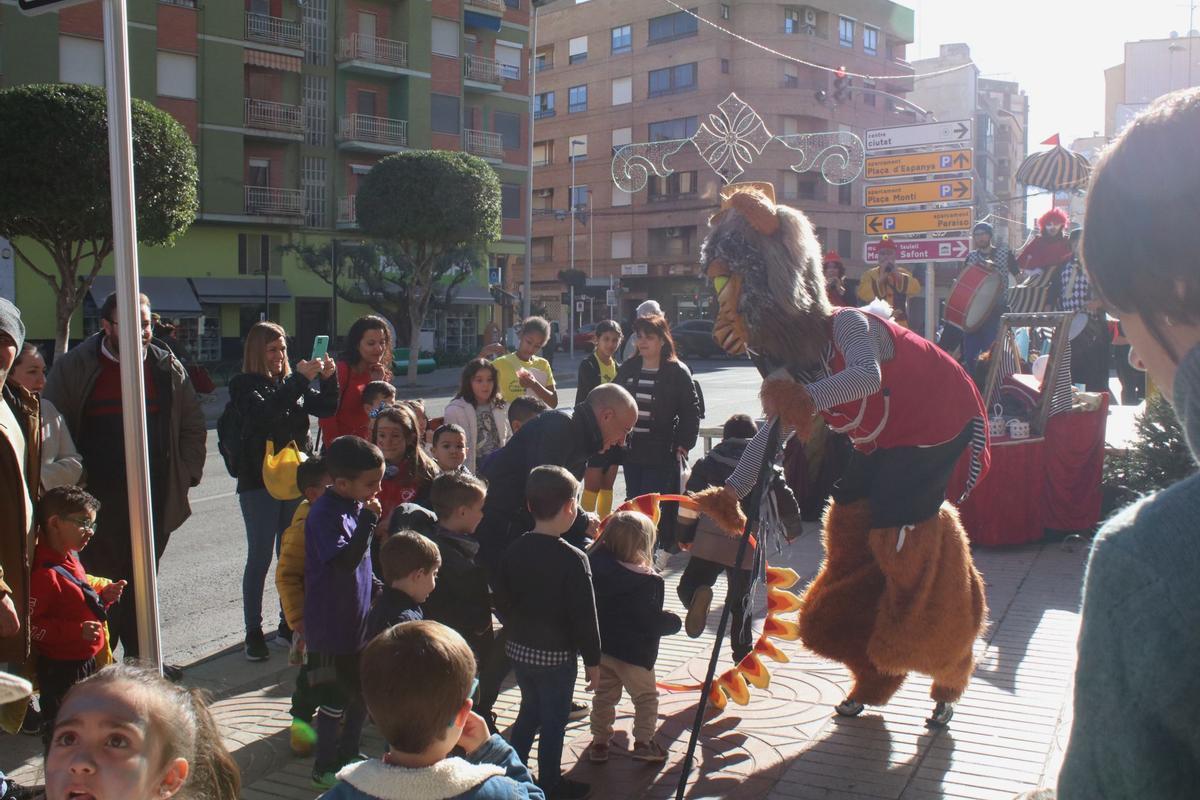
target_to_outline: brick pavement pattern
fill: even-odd
[[[1087,546],[1045,542],[1020,548],[975,551],[976,562],[984,577],[992,617],[984,640],[977,642],[978,668],[948,730],[930,732],[923,723],[931,708],[928,678],[912,677],[887,707],[867,709],[858,719],[837,718],[831,710],[849,688],[850,678],[840,665],[822,660],[793,642],[776,642],[793,659],[787,664],[769,663],[772,680],[767,690],[752,689],[749,706],[733,705],[705,724],[687,794],[690,798],[778,798],[848,800],[962,798],[966,800],[1007,800],[1032,787],[1055,784],[1068,731],[1081,584]],[[209,688],[217,697],[213,711],[243,771],[243,796],[249,800],[316,797],[310,783],[311,759],[297,759],[288,752],[288,709],[294,671],[246,664],[237,650],[203,662],[188,670],[188,682]],[[671,750],[665,765],[647,765],[628,758],[633,709],[626,700],[619,707],[611,761],[595,766],[582,757],[590,738],[586,720],[571,724],[563,766],[571,777],[593,783],[593,798],[673,798],[698,696],[696,692],[664,695],[660,700],[660,742]],[[703,680],[724,593],[723,579],[716,589],[707,633],[697,641],[680,634],[663,640],[658,667],[659,679]],[[804,584],[814,576],[821,556],[814,523],[804,537],[771,561],[798,570]],[[15,767],[15,778],[37,783],[41,767],[33,738],[7,739],[2,767]],[[503,729],[514,720],[520,693],[510,684],[496,706]],[[668,605],[681,614],[673,588],[686,557],[676,556],[668,569]],[[384,744],[369,727],[363,749],[378,756]],[[586,700],[581,673],[575,696]],[[20,751],[8,756],[8,743],[17,743]],[[729,663],[727,645],[718,671]],[[282,665],[282,650],[268,664]]]

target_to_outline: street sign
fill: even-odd
[[[866,158],[864,175],[868,180],[904,177],[912,177],[971,171],[973,166],[973,151],[969,149],[956,149],[935,152],[900,155],[871,156]]]
[[[18,0],[18,6],[21,11],[30,16],[50,12],[58,11],[75,5],[79,5],[88,2],[93,2],[96,0]]]
[[[973,199],[973,179],[968,177],[936,181],[899,183],[878,185],[868,185],[864,187],[864,205],[869,208],[914,205],[932,203],[944,203],[958,201],[969,201]]]
[[[903,148],[948,145],[970,146],[973,141],[973,119],[968,119],[943,122],[935,122],[867,130],[864,138],[866,150],[872,151]]]
[[[575,306],[575,312],[583,312],[585,309],[585,305],[584,301],[576,301]]]
[[[900,263],[950,260],[955,261],[965,258],[970,250],[970,240],[966,238],[950,238],[942,239],[923,238],[919,239],[898,239],[893,241],[896,246],[896,261]],[[879,241],[867,241],[864,248],[864,260],[869,263],[878,262]]]
[[[973,221],[973,209],[970,205],[965,207],[927,211],[919,211],[866,214],[864,218],[864,232],[869,235],[888,235],[937,232],[966,231],[970,229]]]
[[[490,266],[488,270],[488,279],[489,285],[497,285],[502,283],[502,274],[500,266]]]

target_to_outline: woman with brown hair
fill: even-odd
[[[337,360],[336,370],[340,395],[334,414],[320,422],[323,440],[327,443],[343,435],[355,435],[365,439],[369,437],[369,421],[362,399],[363,388],[372,381],[390,381],[392,377],[393,345],[391,330],[386,320],[376,315],[366,315],[355,321],[347,333],[343,350]]]
[[[637,400],[638,420],[633,429],[623,456],[627,499],[649,493],[678,493],[681,488],[682,463],[696,443],[700,420],[700,402],[689,368],[677,358],[668,323],[661,314],[635,319],[632,330],[637,334],[637,354],[621,364],[614,382],[626,389]],[[659,524],[659,546],[668,552],[674,549],[674,516],[665,510]]]
[[[1097,534],[1087,568],[1078,651],[1072,729],[1058,785],[1058,798],[1134,798],[1195,796],[1200,780],[1200,727],[1195,723],[1200,691],[1196,676],[1200,663],[1200,596],[1196,591],[1200,562],[1200,539],[1196,534],[1196,511],[1200,503],[1200,475],[1194,475],[1119,512]],[[1117,315],[1136,356],[1177,413],[1193,458],[1200,456],[1200,276],[1194,242],[1200,186],[1200,88],[1164,95],[1134,120],[1100,158],[1090,183],[1082,245],[1084,266],[1110,313]]]
[[[242,581],[243,606],[246,631],[245,655],[254,662],[269,658],[262,627],[262,598],[266,574],[300,500],[275,500],[265,486],[262,473],[265,450],[268,440],[278,451],[293,441],[303,453],[313,454],[309,416],[330,417],[337,409],[338,387],[335,364],[331,358],[298,361],[294,373],[288,363],[286,333],[282,327],[272,322],[257,322],[246,335],[242,372],[229,381],[230,400],[242,418],[242,438],[236,489],[247,533],[247,558]],[[279,625],[279,635],[289,642],[292,635],[281,615]]]

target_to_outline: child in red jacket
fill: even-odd
[[[119,600],[127,582],[87,576],[76,555],[93,536],[99,501],[78,486],[63,486],[49,490],[38,504],[39,535],[32,566],[30,589],[30,625],[33,648],[37,655],[37,673],[44,724],[43,737],[49,737],[61,701],[74,684],[97,670],[97,657],[107,650],[106,609]]]

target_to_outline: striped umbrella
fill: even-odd
[[[1019,183],[1052,191],[1074,190],[1084,188],[1090,175],[1091,167],[1088,161],[1083,155],[1071,152],[1059,144],[1049,150],[1027,156],[1017,171],[1016,179]]]

